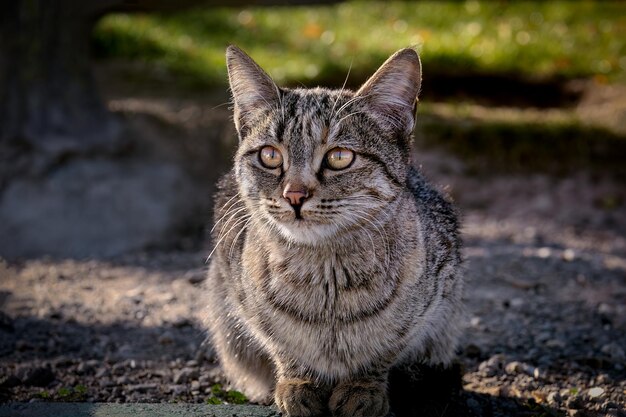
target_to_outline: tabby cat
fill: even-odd
[[[286,416],[386,416],[390,409],[388,382],[390,373],[422,366],[448,366],[453,358],[461,314],[462,279],[459,275],[459,243],[456,217],[449,203],[428,185],[410,161],[416,104],[421,82],[421,63],[414,49],[403,49],[392,55],[357,92],[345,90],[280,88],[244,51],[230,45],[226,57],[239,143],[232,171],[221,180],[215,206],[214,248],[210,257],[207,322],[212,341],[225,372],[234,387],[256,401],[272,401]]]

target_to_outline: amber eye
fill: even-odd
[[[326,153],[326,162],[329,168],[336,170],[341,170],[346,168],[351,165],[354,159],[354,152],[350,150],[343,148],[335,148]]]
[[[281,152],[277,149],[271,146],[265,146],[260,150],[259,157],[261,162],[263,166],[270,169],[274,169],[280,167],[283,162],[283,158]]]

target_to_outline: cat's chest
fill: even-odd
[[[380,303],[392,294],[396,286],[398,278],[396,272],[385,263],[385,258],[368,252],[355,253],[323,251],[293,252],[284,251],[275,251],[266,258],[267,266],[263,277],[258,277],[262,296],[269,304],[271,309],[277,310],[308,322],[325,321],[349,321],[374,312]]]

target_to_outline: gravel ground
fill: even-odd
[[[623,181],[606,174],[579,173],[558,178],[537,174],[496,175],[468,174],[462,162],[436,151],[424,151],[417,156],[428,176],[455,199],[463,215],[467,284],[467,328],[459,350],[464,390],[461,398],[471,416],[626,416],[626,188]],[[109,259],[77,260],[38,259],[8,262],[0,260],[0,401],[197,402],[214,401],[239,402],[243,399],[219,385],[223,380],[201,325],[202,290],[207,250],[195,248],[184,251],[136,253]]]

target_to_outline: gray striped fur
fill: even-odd
[[[449,366],[453,356],[461,318],[462,279],[459,273],[459,241],[455,214],[449,203],[430,187],[409,161],[415,104],[421,81],[419,57],[411,48],[396,52],[357,93],[346,90],[278,88],[267,74],[242,51],[231,46],[226,53],[240,143],[232,170],[220,182],[215,204],[215,223],[207,292],[207,326],[225,372],[233,386],[258,402],[273,399],[286,415],[383,416],[388,412],[387,375],[392,368],[416,364]],[[285,185],[296,180],[312,192],[301,208],[302,220],[295,219],[294,210],[282,196]],[[351,167],[336,172],[324,167],[324,154],[335,146],[352,149],[356,156]],[[282,151],[284,166],[272,171],[261,166],[257,152],[268,144]]]

